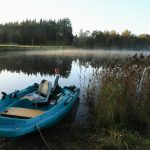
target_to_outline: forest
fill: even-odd
[[[57,21],[53,20],[43,20],[41,19],[40,21],[32,20],[28,20],[20,22],[11,22],[4,24],[0,24],[0,43],[3,44],[12,44],[31,45],[71,45],[73,39],[72,28],[70,20],[66,18],[67,19],[61,19]]]
[[[143,49],[146,50],[150,50],[150,35],[148,34],[144,34],[136,35],[132,33],[128,30],[127,29],[120,33],[114,30],[110,31],[105,30],[107,31],[96,30],[92,32],[88,31],[83,32],[82,28],[79,33],[75,35],[73,35],[72,26],[71,22],[69,18],[62,18],[64,19],[54,20],[42,20],[38,21],[34,20],[27,20],[20,22],[11,22],[3,24],[0,24],[0,44],[4,44],[27,45],[39,45],[60,46],[71,46],[79,48],[87,48],[92,49],[90,48],[98,49],[96,48],[111,49],[126,49],[139,50]]]
[[[80,32],[78,36],[74,36],[74,42],[73,42],[75,46],[85,48],[95,48],[112,49],[126,49],[139,50],[143,49],[146,50],[150,50],[150,35],[148,34],[143,34],[137,35],[130,33],[132,32],[126,29],[120,34],[115,31],[116,30],[108,31],[103,31],[105,32],[100,31],[96,31],[96,30],[91,33],[89,31],[83,32],[83,30],[80,30]]]

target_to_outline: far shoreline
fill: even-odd
[[[9,45],[5,44],[7,45],[3,44],[5,45],[0,45],[0,52],[11,51],[19,51],[34,50],[50,50],[65,49],[73,49],[73,47],[71,46],[54,46],[40,45],[34,45],[36,46],[28,45]]]
[[[140,49],[127,49],[121,48],[123,49],[115,48],[106,48],[96,47],[98,48],[82,47],[68,46],[58,45],[60,46],[55,45],[57,46],[43,45],[26,45],[10,44],[0,44],[0,52],[16,51],[23,51],[42,50],[40,51],[49,50],[72,50],[87,51],[109,51],[107,52],[112,51],[118,51],[123,52],[121,51],[138,52],[149,52],[150,50],[150,49],[144,49],[146,48]]]

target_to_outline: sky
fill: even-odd
[[[0,23],[4,23],[12,21],[12,22],[17,21],[22,21],[26,19],[38,19],[36,20],[44,19],[53,19],[57,20],[61,18],[69,18],[71,21],[74,34],[79,33],[80,30],[83,29],[83,31],[89,30],[91,32],[94,30],[99,30],[103,31],[108,30],[115,30],[120,33],[126,29],[130,30],[133,33],[138,35],[143,33],[146,34],[150,34],[150,0],[0,0]]]

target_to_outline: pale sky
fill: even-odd
[[[81,28],[85,31],[87,30],[91,31],[96,30],[102,30],[100,31],[109,30],[115,30],[121,32],[126,29],[129,29],[132,33],[137,34],[145,33],[150,34],[150,0],[0,0],[0,23],[3,23],[13,21],[21,21],[27,19],[52,19],[69,18],[71,21],[73,29],[73,33],[78,33]]]

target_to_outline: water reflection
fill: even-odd
[[[72,62],[75,61],[79,60],[79,64],[87,68],[88,68],[91,64],[92,68],[98,67],[106,63],[110,62],[114,62],[114,63],[120,59],[115,59],[118,58],[115,54],[111,56],[112,55],[102,55],[98,53],[93,52],[93,53],[94,54],[90,53],[85,54],[80,52],[78,53],[67,55],[65,55],[71,52],[65,53],[59,53],[59,51],[51,54],[52,53],[44,52],[35,52],[28,51],[30,52],[14,52],[0,53],[0,73],[2,70],[6,70],[11,72],[15,72],[19,73],[22,72],[29,75],[33,74],[36,75],[38,74],[43,75],[53,75],[54,73],[54,68],[58,67],[60,70],[62,78],[63,77],[67,78],[71,72]],[[60,55],[55,55],[58,54]]]
[[[60,86],[71,85],[75,85],[81,88],[81,99],[80,103],[84,103],[82,96],[84,89],[82,88],[83,84],[87,84],[88,78],[93,72],[97,68],[101,68],[105,64],[110,63],[115,63],[119,61],[125,61],[126,56],[132,52],[125,52],[120,54],[117,52],[104,51],[106,52],[98,51],[78,51],[80,50],[74,51],[55,51],[36,51],[14,52],[6,52],[0,53],[0,91],[4,91],[7,93],[11,92],[15,90],[22,89],[36,82],[40,83],[42,79],[46,79],[54,82],[55,77],[54,74],[54,70],[57,66],[60,70],[61,77],[59,81]],[[83,108],[79,107],[80,112],[83,110],[85,111],[86,106],[82,105]],[[80,113],[76,113],[82,116],[84,114]]]
[[[35,75],[39,74],[44,75],[50,75],[54,74],[54,68],[59,67],[60,69],[61,75],[64,77],[68,77],[70,73],[72,60],[71,58],[67,58],[61,57],[57,58],[59,57],[42,56],[38,56],[34,55],[30,56],[25,55],[21,55],[21,56],[5,57],[1,57],[0,60],[0,71],[5,70],[12,72],[16,72],[18,73],[22,72],[29,75],[33,74]]]
[[[76,50],[54,50],[56,51],[51,50],[49,51],[30,51],[14,52],[16,51],[10,52],[1,52],[0,55],[0,91],[3,91],[10,92],[16,89],[20,89],[25,87],[36,82],[40,82],[43,78],[49,80],[54,81],[54,70],[56,67],[60,69],[61,78],[60,79],[60,85],[64,86],[67,85],[72,85],[74,84],[79,87],[82,85],[81,80],[84,79],[90,75],[95,68],[99,68],[105,64],[110,63],[108,62],[115,63],[119,61],[125,61],[125,59],[127,55],[135,53],[136,52],[129,52],[125,51],[120,53],[117,51],[94,51],[82,50],[84,51]]]

